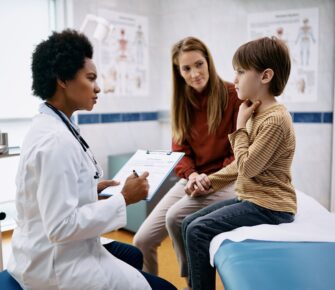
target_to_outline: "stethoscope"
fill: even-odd
[[[96,174],[94,175],[94,179],[102,178],[103,174],[103,170],[102,169],[97,162],[87,143],[84,139],[78,132],[64,116],[60,111],[50,104],[46,102],[45,103],[46,107],[47,106],[56,113],[67,127],[72,134],[80,144],[84,151],[92,162],[95,167],[96,170]]]

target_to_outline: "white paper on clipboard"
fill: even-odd
[[[160,151],[154,151],[144,150],[138,149],[134,154],[125,164],[118,172],[113,178],[113,180],[120,181],[120,185],[116,186],[112,186],[105,189],[99,194],[102,196],[107,196],[112,195],[115,193],[120,193],[124,185],[126,178],[131,175],[134,169],[140,175],[145,171],[149,172],[148,180],[149,184],[149,191],[148,195],[147,200],[151,199],[179,161],[183,157],[184,153],[182,152]]]

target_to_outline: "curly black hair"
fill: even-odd
[[[68,29],[61,32],[55,32],[46,40],[37,45],[32,56],[32,76],[33,80],[32,85],[33,94],[44,100],[51,98],[54,94],[56,90],[57,79],[64,81],[73,79],[78,71],[84,67],[85,58],[89,58],[92,59],[93,53],[93,49],[92,45],[86,36],[74,30]]]

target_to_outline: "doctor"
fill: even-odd
[[[100,235],[124,226],[126,222],[126,205],[134,203],[145,198],[148,192],[147,171],[138,177],[130,175],[120,193],[99,202],[96,194],[114,181],[97,182],[102,172],[84,139],[80,136],[78,128],[72,123],[71,116],[77,110],[91,110],[97,101],[97,94],[100,90],[96,82],[97,75],[96,68],[92,60],[93,49],[91,44],[85,36],[73,30],[66,30],[60,33],[54,32],[48,39],[37,46],[32,56],[33,91],[35,95],[47,101],[40,106],[40,114],[35,117],[21,148],[21,157],[16,182],[17,186],[16,205],[18,213],[17,227],[14,231],[12,241],[12,254],[8,266],[8,271],[25,290],[75,290],[176,289],[173,285],[162,279],[140,271],[120,259],[131,261],[137,258],[136,253],[137,249],[120,243],[108,250],[100,244]]]

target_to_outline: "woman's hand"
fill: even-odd
[[[245,128],[247,122],[253,113],[254,113],[261,103],[260,101],[257,101],[253,103],[249,100],[246,100],[240,105],[238,114],[237,119],[237,124],[236,129]]]
[[[203,173],[202,174],[190,175],[189,179],[184,189],[186,193],[192,197],[195,197],[209,194],[213,192],[213,190],[211,187],[211,183],[207,175]]]
[[[189,175],[187,183],[185,187],[184,188],[185,191],[189,196],[191,193],[194,189],[194,185],[196,182],[196,178],[199,174],[196,172],[194,172]]]

